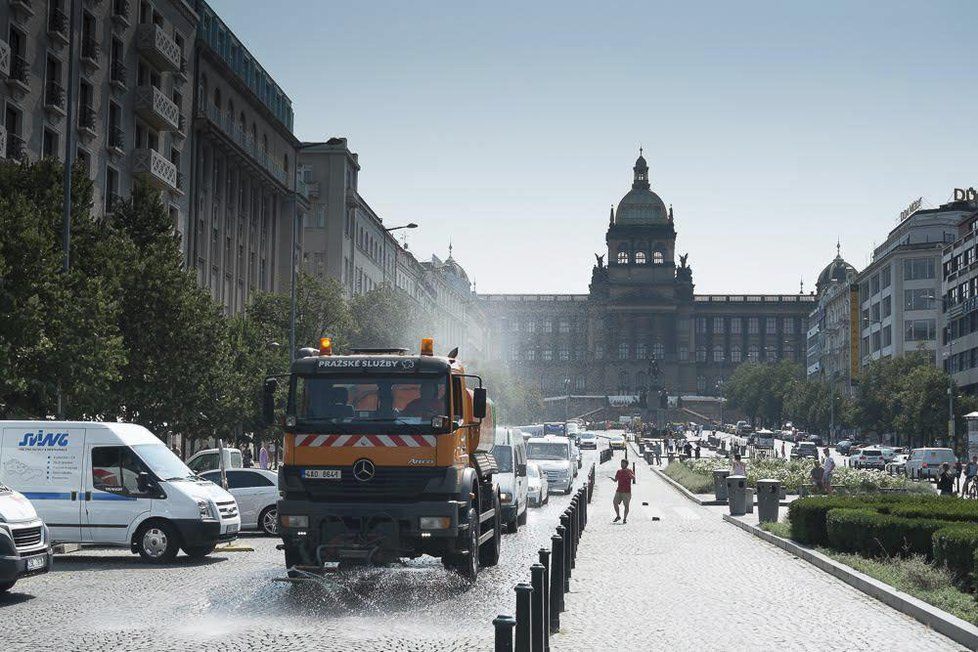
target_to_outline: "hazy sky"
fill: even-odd
[[[809,290],[841,238],[843,256],[861,270],[906,205],[920,195],[928,207],[948,201],[953,187],[978,186],[978,3],[972,0],[924,2],[649,2],[327,2],[320,0],[208,0],[294,101],[296,136],[306,141],[344,135],[361,158],[360,192],[389,225],[418,221],[408,243],[417,256],[446,255],[449,242],[481,292],[587,292],[594,252],[603,252],[609,209],[628,191],[639,144],[645,146],[653,190],[675,208],[679,252],[688,251],[698,293],[797,291],[801,277]]]

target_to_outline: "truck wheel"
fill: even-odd
[[[164,521],[156,521],[142,525],[137,532],[135,537],[137,550],[141,558],[147,562],[160,564],[172,562],[180,547],[177,534],[173,527]]]
[[[455,570],[463,579],[470,583],[474,583],[477,577],[479,568],[479,543],[480,529],[479,514],[475,507],[470,507],[468,514],[468,527],[465,538],[465,544],[468,550],[458,555]]]
[[[502,523],[499,499],[498,494],[494,494],[494,499],[493,506],[495,510],[495,515],[491,522],[494,532],[493,538],[486,542],[480,547],[479,554],[479,562],[480,566],[487,567],[496,566],[499,560],[501,545],[501,527]]]
[[[192,559],[201,559],[212,553],[216,549],[216,544],[212,544],[196,547],[184,547],[184,552]]]
[[[294,566],[301,565],[301,556],[298,550],[286,544],[284,551],[285,557],[285,564],[287,569],[290,569]],[[293,578],[297,578],[303,576],[298,571],[288,570],[288,577]]]
[[[519,520],[516,515],[512,520],[506,523],[506,532],[509,534],[513,534],[518,532],[519,524]]]

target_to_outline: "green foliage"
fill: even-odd
[[[747,363],[739,365],[724,385],[724,393],[730,407],[741,410],[754,422],[760,421],[778,427],[783,421],[785,399],[792,386],[793,382],[802,378],[803,369],[800,365],[786,361],[771,364],[757,363]]]
[[[826,516],[826,528],[828,545],[838,551],[856,553],[869,557],[878,556],[904,556],[918,554],[929,559],[933,557],[933,540],[935,532],[946,527],[947,522],[935,519],[906,518],[884,514],[870,507],[853,509],[839,508],[829,510]]]
[[[867,506],[866,500],[848,496],[818,496],[798,499],[789,503],[789,519],[791,526],[791,535],[794,540],[809,545],[828,545],[827,518],[828,512],[834,509],[850,508],[854,509]]]
[[[712,475],[706,475],[695,470],[683,463],[675,461],[667,465],[663,472],[669,477],[677,482],[691,492],[696,494],[711,493],[714,491],[714,483]]]
[[[512,375],[507,368],[494,365],[484,367],[476,366],[468,370],[481,376],[490,398],[494,403],[496,424],[519,425],[534,423],[543,419],[544,413],[543,396],[538,386],[525,384],[518,378]]]
[[[422,337],[431,336],[434,330],[431,318],[414,299],[405,293],[386,286],[355,296],[350,302],[350,310],[353,326],[350,343],[354,347],[381,347],[385,348],[396,347],[417,351]],[[463,343],[436,342],[436,354],[446,354],[452,348]]]
[[[787,522],[780,521],[776,522],[764,522],[759,524],[760,528],[776,536],[786,539],[790,538],[791,534],[791,525]]]
[[[964,585],[972,586],[976,578],[976,554],[978,554],[978,525],[972,524],[957,524],[940,529],[934,533],[932,543],[934,561],[947,568],[954,576],[955,580]]]

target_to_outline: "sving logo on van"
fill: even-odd
[[[59,433],[53,432],[45,433],[40,429],[37,433],[29,432],[25,433],[17,447],[66,447],[69,442],[69,433],[65,432]]]

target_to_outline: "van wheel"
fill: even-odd
[[[270,536],[275,536],[278,534],[277,507],[273,505],[265,508],[260,514],[258,520],[258,524],[261,531]]]
[[[209,545],[194,547],[184,547],[184,552],[192,559],[201,559],[212,553],[216,549],[216,544],[211,544]]]
[[[0,594],[4,593],[8,591],[16,584],[16,580],[10,582],[0,583]]]
[[[165,522],[157,521],[142,525],[137,532],[135,539],[137,551],[144,561],[159,564],[172,562],[176,556],[180,546],[177,533],[172,526]]]
[[[491,522],[494,532],[493,538],[486,542],[480,547],[479,554],[479,565],[485,567],[496,566],[499,560],[501,545],[501,527],[502,523],[499,499],[498,494],[494,494],[494,499],[493,506],[495,510],[495,515]]]

